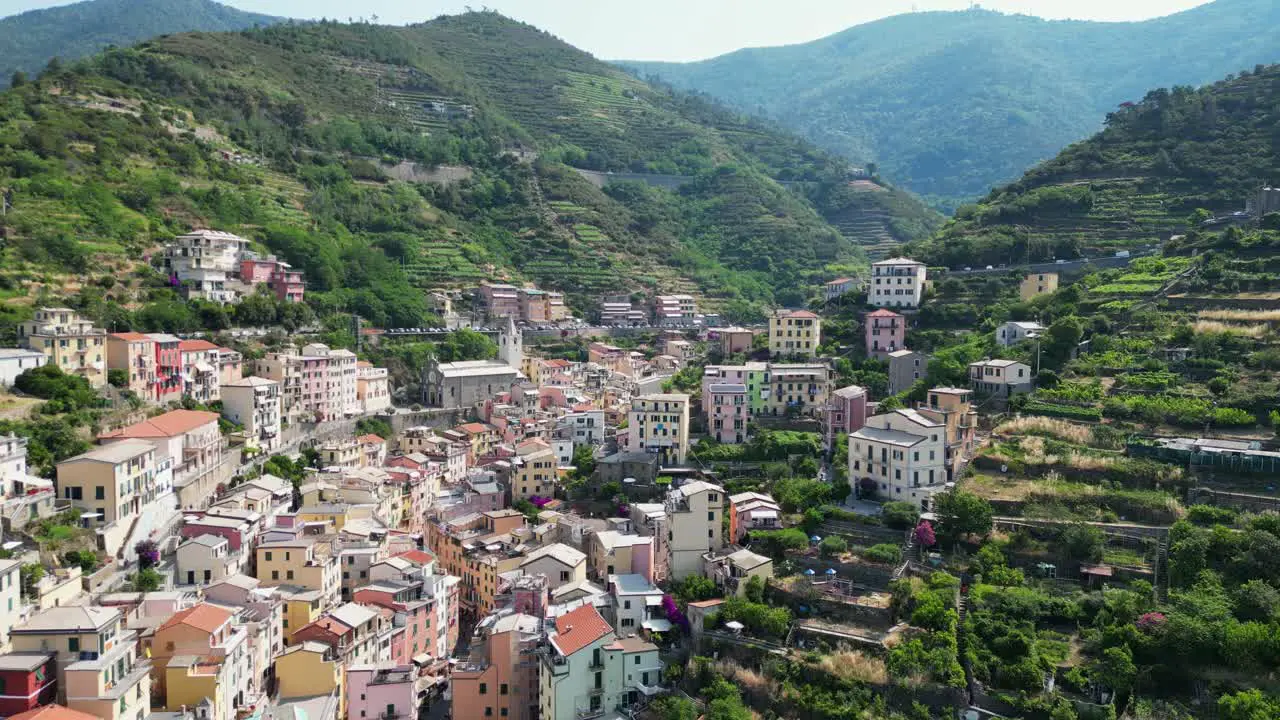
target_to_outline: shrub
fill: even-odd
[[[913,527],[919,515],[916,505],[912,503],[899,501],[886,502],[882,507],[881,516],[886,526],[897,529],[905,529]]]
[[[901,548],[897,545],[885,543],[872,546],[868,548],[863,552],[863,556],[869,561],[889,564],[895,564],[901,561]]]
[[[823,557],[828,558],[838,556],[846,552],[848,548],[847,542],[841,536],[833,535],[823,539],[819,545],[819,549]]]
[[[1238,512],[1232,508],[1228,508],[1199,504],[1188,508],[1187,520],[1198,525],[1210,526],[1222,524],[1229,525],[1237,518]]]

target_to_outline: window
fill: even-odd
[[[265,561],[269,562],[272,561],[272,552],[266,550],[265,555]]]
[[[485,717],[492,717],[493,713],[492,711],[492,707],[487,706],[485,709],[485,714],[484,712]]]
[[[500,695],[508,695],[508,684],[502,683],[500,686]]]
[[[80,652],[80,642],[79,638],[73,637],[68,639],[68,652]]]
[[[638,654],[634,656],[634,663],[632,664],[639,665],[641,661],[641,658],[639,654]]]
[[[508,708],[503,707],[505,708],[500,708],[500,716],[503,717],[507,717],[508,715]]]
[[[95,486],[95,500],[101,500],[105,499],[105,488],[102,486]]]

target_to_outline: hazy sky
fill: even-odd
[[[538,26],[604,59],[668,60],[684,61],[706,58],[744,47],[790,44],[816,39],[859,23],[914,10],[956,10],[970,6],[969,0],[490,0],[470,3],[451,0],[307,0],[221,0],[225,3],[242,9],[300,18],[377,16],[382,23],[416,23],[443,14],[487,7]],[[1136,20],[1164,15],[1204,4],[1206,0],[988,0],[979,4],[985,8],[1057,19]],[[58,0],[0,0],[0,16],[34,8],[65,4]]]

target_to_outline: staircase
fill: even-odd
[[[1155,575],[1155,591],[1160,602],[1166,602],[1168,598],[1170,579],[1167,565],[1168,561],[1168,536],[1164,535],[1159,541],[1153,570]]]
[[[917,553],[915,531],[909,528],[906,532],[906,538],[904,542],[902,556],[902,564],[896,568],[892,576],[892,580],[897,580],[901,578],[909,567],[914,555],[912,554]]]
[[[968,704],[973,705],[975,701],[976,681],[974,677],[971,664],[968,660],[966,649],[967,641],[964,628],[967,617],[968,595],[968,587],[963,584],[961,589],[957,594],[957,601],[958,621],[956,630],[959,659],[965,674],[968,699]]]

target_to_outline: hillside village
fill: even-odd
[[[1276,111],[1280,68],[1258,68],[1201,90],[1158,91],[1108,117],[1108,129],[969,207],[938,231],[907,208],[895,232],[857,239],[863,196],[901,192],[772,130],[627,76],[536,30],[486,11],[396,30],[358,22],[169,37],[46,72],[0,98],[0,210],[0,718],[148,720],[746,720],[750,718],[1255,720],[1280,717],[1280,503],[1279,192],[1265,183],[1260,151],[1211,192],[1180,176],[1222,132],[1232,147],[1258,145]],[[261,83],[297,93],[291,105],[263,105],[266,121],[235,114]],[[370,97],[372,111],[328,85],[328,71]],[[526,82],[510,72],[532,56],[550,73]],[[476,75],[456,79],[432,43]],[[549,111],[522,94],[545,81]],[[493,102],[525,127],[495,125]],[[246,73],[235,53],[270,59]]]

